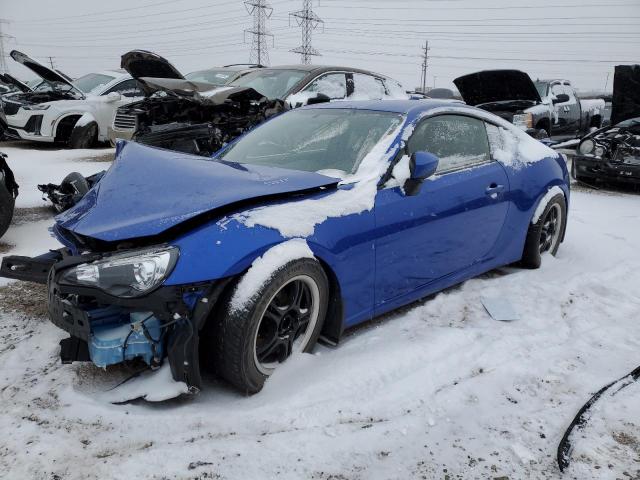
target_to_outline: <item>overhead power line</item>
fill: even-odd
[[[269,65],[269,58],[266,41],[266,37],[271,37],[273,40],[273,36],[266,28],[266,20],[273,14],[273,9],[266,0],[252,0],[244,2],[247,10],[253,17],[253,28],[244,31],[252,35],[252,44],[249,62],[261,65]]]
[[[298,26],[301,26],[302,36],[302,42],[300,46],[291,50],[291,52],[301,54],[301,64],[311,64],[311,56],[317,56],[322,55],[312,45],[312,32],[320,25],[324,25],[324,21],[313,11],[312,4],[312,0],[303,0],[303,5],[302,10],[290,13],[288,18],[294,18]]]

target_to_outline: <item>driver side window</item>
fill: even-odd
[[[342,99],[346,97],[346,78],[344,73],[330,73],[319,77],[310,84],[304,91],[319,93],[326,95],[331,99]]]
[[[435,155],[440,159],[436,173],[459,169],[490,161],[490,154],[487,134],[483,121],[467,116],[446,114],[430,118],[425,120],[417,126],[408,142],[407,147],[409,154],[419,151],[425,151]]]

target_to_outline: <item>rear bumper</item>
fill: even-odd
[[[577,179],[583,179],[598,180],[608,182],[614,182],[640,184],[640,165],[625,164],[617,162],[613,163],[605,160],[582,156],[575,156],[572,161],[572,176]]]

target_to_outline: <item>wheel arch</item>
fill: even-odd
[[[88,122],[93,122],[98,123],[94,115],[89,112],[77,111],[71,111],[73,112],[68,112],[60,116],[56,121],[53,128],[52,133],[56,141],[64,142],[68,141],[78,121],[82,117],[86,115],[89,116]]]

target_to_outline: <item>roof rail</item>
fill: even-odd
[[[235,63],[237,64],[232,64],[224,65],[223,67],[243,66],[246,66],[250,68],[264,68],[266,67],[260,64],[240,63]]]

